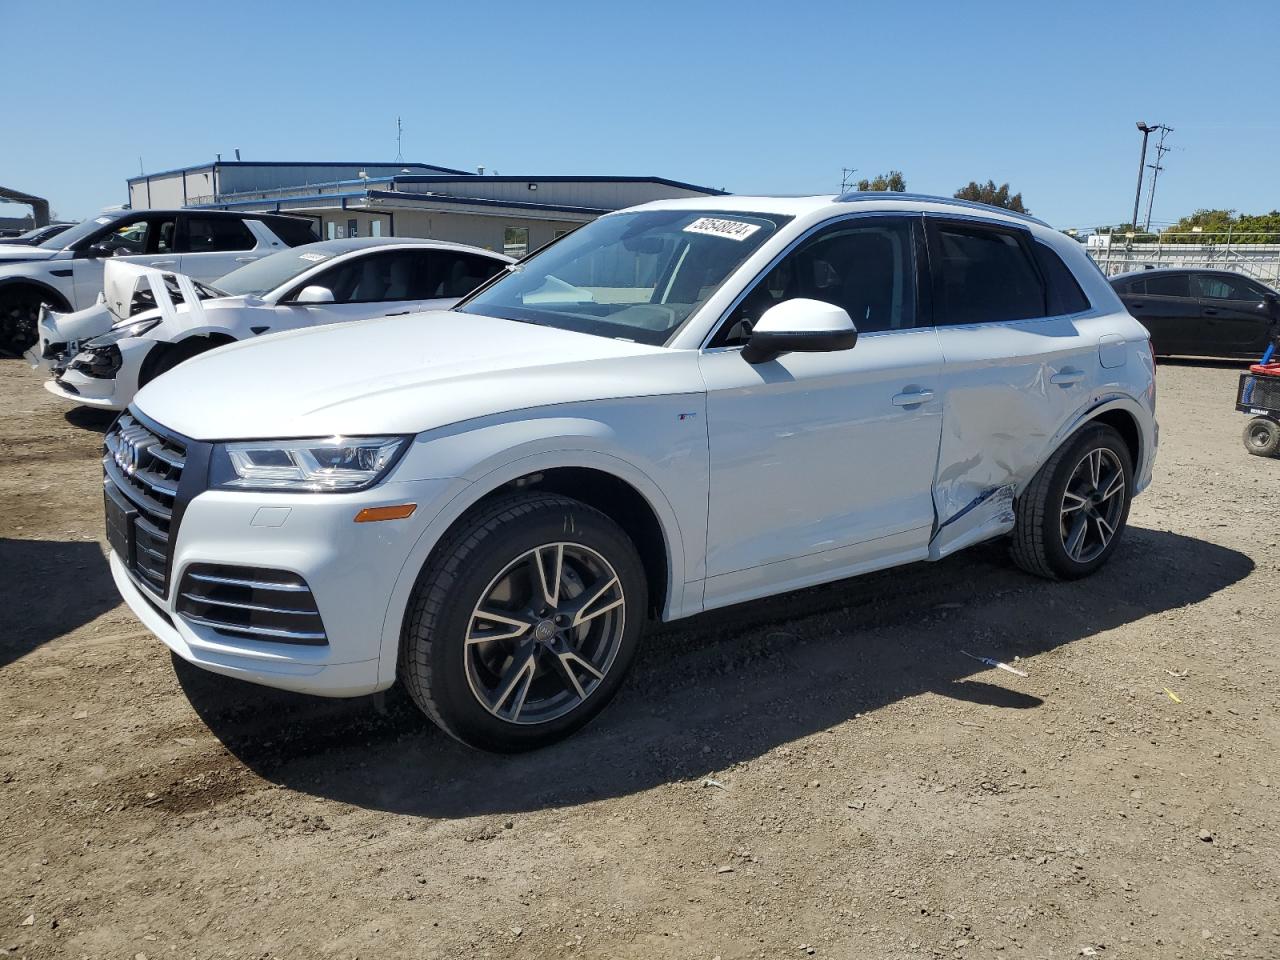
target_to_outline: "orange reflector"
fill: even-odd
[[[415,503],[368,508],[362,510],[353,518],[357,523],[404,519],[412,515],[416,509]]]

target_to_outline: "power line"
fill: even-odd
[[[1152,217],[1152,212],[1157,182],[1159,174],[1164,168],[1161,162],[1164,155],[1173,149],[1164,145],[1168,134],[1173,133],[1173,128],[1163,124],[1159,124],[1152,128],[1160,131],[1160,137],[1155,147],[1157,154],[1155,162],[1146,166],[1153,171],[1150,187],[1145,225],[1144,229],[1149,233]]]

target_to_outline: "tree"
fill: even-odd
[[[906,184],[902,173],[896,170],[892,170],[885,174],[879,174],[873,179],[861,179],[856,186],[859,191],[875,191],[906,192]]]
[[[1275,243],[1280,231],[1280,210],[1258,215],[1238,214],[1233,210],[1211,209],[1200,209],[1191,215],[1184,217],[1161,233],[1161,239],[1170,242],[1194,243],[1205,242],[1223,242],[1228,238],[1234,243]],[[1192,228],[1200,228],[1197,233]]]
[[[1029,214],[1029,210],[1024,206],[1021,193],[1011,195],[1009,184],[1005,183],[997,187],[993,180],[989,180],[985,185],[973,181],[956,191],[954,197],[958,199],[974,201],[1011,210],[1015,212]]]

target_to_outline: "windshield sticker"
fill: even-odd
[[[719,218],[701,217],[683,228],[684,232],[703,234],[741,241],[748,238],[760,229],[760,225],[739,221]]]
[[[300,259],[306,260],[312,262],[321,262],[328,259],[328,255],[314,252],[308,252],[300,254]]]

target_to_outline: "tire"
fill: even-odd
[[[1118,431],[1104,423],[1084,427],[1065,442],[1041,468],[1017,502],[1011,552],[1013,561],[1025,571],[1049,579],[1077,579],[1093,573],[1109,559],[1123,535],[1132,498],[1133,470],[1131,453]],[[1116,490],[1117,475],[1123,486]]]
[[[465,744],[496,752],[514,752],[542,747],[570,735],[591,720],[614,697],[635,654],[647,605],[647,582],[637,549],[617,524],[599,511],[561,495],[530,493],[500,498],[463,517],[437,548],[420,575],[409,604],[402,633],[400,675],[414,701],[442,729]],[[535,577],[541,568],[543,580],[556,582],[557,605],[547,607],[548,592]],[[488,619],[477,613],[481,611],[510,614],[510,618]]]
[[[1255,417],[1246,425],[1243,435],[1243,442],[1246,450],[1251,454],[1259,456],[1275,457],[1280,456],[1280,423],[1265,417]]]
[[[144,360],[139,372],[138,387],[141,388],[156,378],[192,358],[224,344],[204,337],[194,337],[175,344],[160,344],[151,351]]]
[[[55,298],[32,286],[15,285],[7,288],[0,288],[0,353],[20,356],[38,341],[37,323],[41,306],[47,305],[52,309],[65,308]]]

